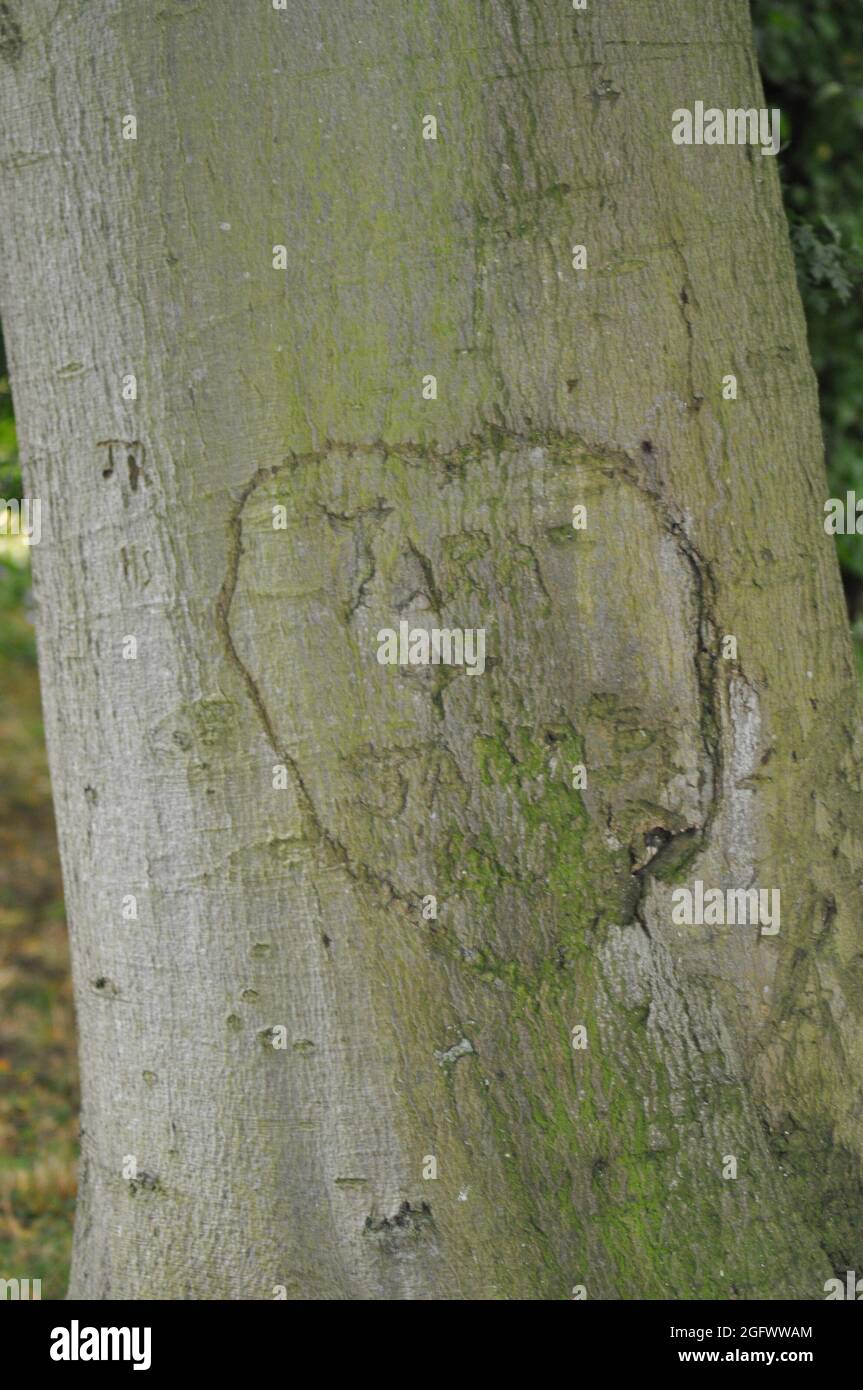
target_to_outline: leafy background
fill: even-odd
[[[62,891],[42,725],[34,640],[29,611],[30,575],[28,549],[20,537],[0,536],[0,853],[0,1278],[41,1279],[43,1298],[63,1298],[68,1269],[77,1155],[77,1087],[73,1012]],[[0,498],[20,497],[21,486],[15,430],[5,364],[0,357]]]
[[[34,644],[28,609],[29,571],[27,548],[19,539],[0,536],[0,744],[4,750],[0,789],[0,1277],[41,1278],[44,1299],[65,1296],[75,1185],[77,1093],[72,1005],[61,884],[42,731]],[[768,103],[783,111],[783,147],[779,162],[814,365],[819,379],[831,496],[854,490],[863,498],[863,156],[863,0],[750,0]],[[21,483],[11,399],[0,339],[0,498],[20,497]],[[836,538],[858,658],[863,672],[863,537]]]
[[[863,257],[863,0],[751,0],[758,52],[768,104],[782,109],[784,147],[779,162],[799,282],[807,317],[811,352],[818,379],[831,496],[843,497],[849,489],[863,498],[863,315],[861,308]],[[837,536],[838,551],[860,665],[863,651],[863,536]]]

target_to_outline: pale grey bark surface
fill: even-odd
[[[818,1297],[835,1268],[860,1267],[860,773],[855,682],[834,553],[818,522],[825,491],[815,395],[774,162],[746,149],[674,147],[670,113],[695,101],[762,106],[746,5],[738,0],[609,1],[577,14],[562,0],[355,0],[349,5],[178,0],[9,1],[0,8],[0,300],[30,494],[44,499],[44,537],[35,555],[41,676],[75,972],[83,1084],[82,1168],[72,1294],[91,1298],[364,1298],[566,1298],[578,1284],[592,1297]],[[379,666],[376,633],[400,622],[489,630],[485,674]],[[672,925],[671,892],[691,882],[782,890],[781,932]],[[739,400],[722,400],[722,377],[737,374]],[[572,245],[588,247],[588,270],[572,270]],[[437,895],[438,921],[422,919],[423,895]],[[587,531],[570,526],[575,504],[588,505]],[[438,141],[422,140],[425,115],[437,116]],[[721,659],[725,635],[737,637],[738,660]]]

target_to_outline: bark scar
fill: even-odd
[[[271,747],[279,762],[287,768],[297,799],[305,838],[327,854],[332,863],[338,863],[354,882],[383,893],[386,906],[396,902],[414,916],[421,908],[421,894],[412,899],[405,897],[386,876],[374,873],[365,865],[354,862],[347,849],[324,825],[315,806],[296,760],[279,743],[275,727],[258,683],[238,653],[231,629],[230,613],[238,582],[243,546],[242,533],[244,512],[249,499],[260,485],[278,474],[284,464],[259,468],[242,490],[228,520],[228,553],[225,577],[216,601],[216,625],[230,663],[239,673]]]
[[[695,855],[706,843],[719,810],[723,784],[723,758],[718,664],[715,649],[716,623],[714,617],[716,586],[710,565],[689,537],[684,520],[664,496],[659,482],[645,475],[641,461],[617,446],[591,443],[572,432],[566,436],[576,448],[610,466],[609,473],[641,491],[656,511],[662,529],[671,536],[691,574],[696,613],[694,661],[699,700],[701,740],[705,755],[701,802],[704,809],[698,824],[675,830],[658,826],[652,835],[664,832],[650,847],[656,851],[633,871],[633,896],[628,920],[637,922],[649,937],[643,909],[650,881],[657,873]],[[331,864],[339,864],[355,883],[383,894],[386,907],[396,903],[414,916],[421,906],[421,895],[404,896],[389,878],[354,860],[347,847],[323,824],[296,759],[280,746],[276,729],[257,681],[240,656],[233,638],[230,617],[238,582],[243,546],[243,518],[246,506],[257,488],[288,466],[297,467],[322,455],[289,456],[283,463],[257,469],[239,495],[228,520],[228,551],[225,577],[216,601],[216,623],[226,655],[240,676],[274,754],[287,769],[296,793],[306,841],[325,851]],[[444,606],[429,561],[411,541],[410,549],[418,563],[436,608]],[[329,444],[329,448],[346,448],[356,453],[356,446]],[[362,583],[353,610],[362,601]],[[334,522],[351,519],[333,514]],[[384,444],[372,447],[388,452]]]
[[[718,686],[719,670],[715,648],[718,626],[715,618],[716,584],[710,564],[690,539],[683,519],[663,494],[661,483],[648,477],[643,470],[644,457],[637,461],[623,448],[587,441],[574,434],[573,440],[586,453],[613,465],[610,474],[635,487],[648,498],[657,513],[662,529],[671,535],[692,576],[696,613],[696,626],[694,660],[699,698],[701,739],[707,763],[703,801],[706,805],[701,823],[667,835],[654,854],[633,872],[640,888],[629,919],[637,921],[648,936],[644,907],[650,880],[658,871],[690,858],[707,844],[711,829],[720,810],[724,761],[721,734],[721,704]],[[654,446],[646,441],[642,446],[642,453],[652,465],[655,458]]]

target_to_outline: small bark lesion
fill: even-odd
[[[17,65],[22,55],[24,46],[23,33],[19,22],[8,3],[4,0],[0,0],[0,57],[13,66]]]
[[[108,449],[107,459],[102,466],[102,476],[105,481],[109,480],[114,476],[118,462],[125,454],[125,461],[128,472],[129,485],[132,492],[137,492],[140,481],[144,473],[144,445],[138,440],[107,439],[98,441],[96,447]]]
[[[397,1254],[425,1237],[434,1236],[436,1228],[430,1205],[424,1201],[414,1205],[404,1200],[392,1216],[377,1217],[370,1213],[366,1218],[362,1233],[367,1237],[374,1238],[384,1253]]]

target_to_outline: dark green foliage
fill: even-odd
[[[821,407],[831,495],[840,497],[850,488],[863,498],[863,6],[859,0],[751,0],[759,57],[769,105],[781,107],[783,148],[779,161],[801,291],[807,315],[811,352],[821,391]],[[853,619],[863,615],[863,536],[836,538]]]
[[[0,499],[21,498],[21,476],[18,458],[17,444],[11,396],[9,385],[2,334],[0,334]]]

